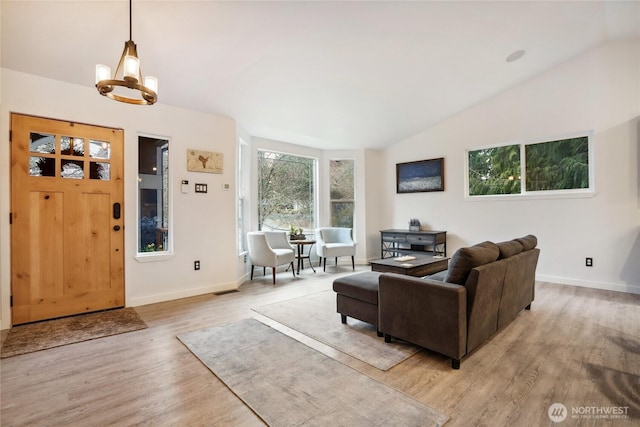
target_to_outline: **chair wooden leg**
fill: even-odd
[[[272,267],[273,284],[275,287],[276,281],[276,267]]]
[[[296,277],[295,275],[295,271],[293,263],[293,260],[290,265],[292,270],[293,275],[294,279]]]
[[[335,264],[337,267],[337,257],[335,257]]]
[[[323,258],[323,271],[326,272],[326,258]]]
[[[253,280],[254,268],[255,267],[252,263],[251,269],[251,273],[250,280]]]
[[[266,275],[266,267],[263,267],[263,276]]]
[[[351,256],[352,264],[352,269],[355,270],[355,265],[354,256]]]

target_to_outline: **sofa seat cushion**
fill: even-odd
[[[537,240],[536,236],[532,235],[528,235],[526,236],[521,238],[517,238],[513,240],[518,242],[523,245],[523,250],[526,251],[530,250],[536,247],[537,245]]]
[[[423,279],[427,279],[434,280],[442,282],[446,279],[448,272],[448,270],[444,270],[430,275],[424,276]]]
[[[500,253],[498,259],[502,259],[512,257],[510,256],[516,255],[524,250],[523,246],[520,242],[513,240],[510,241],[500,242],[496,244],[498,246]]]
[[[446,282],[462,285],[464,285],[469,275],[470,271],[474,268],[497,260],[500,253],[498,246],[494,243],[488,241],[469,247],[460,248],[453,256],[450,262],[447,275],[445,279]]]
[[[325,253],[325,258],[327,253],[331,253],[330,257],[352,256],[354,253],[355,247],[353,243],[325,243],[324,245]]]
[[[381,273],[377,272],[362,272],[360,273],[352,274],[333,280],[333,289],[336,293],[348,296],[357,300],[367,302],[371,304],[378,305],[378,299],[379,277]]]

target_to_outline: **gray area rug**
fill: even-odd
[[[254,319],[247,319],[237,322],[182,334],[177,338],[268,425],[273,426],[416,426],[440,426],[448,420],[447,416],[394,389],[374,380],[339,362]]]
[[[16,326],[10,329],[1,349],[1,358],[14,356],[51,348],[99,338],[147,328],[146,324],[133,308],[124,308],[104,311]]]
[[[401,342],[385,343],[383,338],[376,336],[376,328],[372,325],[349,317],[346,325],[341,323],[340,314],[336,312],[336,293],[330,290],[310,295],[255,308],[253,310],[282,324],[301,333],[371,365],[381,370],[387,370],[418,352],[419,348],[411,344]]]

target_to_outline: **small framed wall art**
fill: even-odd
[[[410,162],[396,164],[396,171],[397,193],[431,192],[432,191],[444,191],[444,158],[433,159]]]
[[[191,149],[187,149],[187,171],[203,172],[219,174],[223,174],[223,154],[221,153],[197,150]]]

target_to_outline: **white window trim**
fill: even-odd
[[[328,175],[329,181],[329,212],[328,210],[329,217],[329,221],[331,221],[332,213],[332,208],[331,203],[335,200],[331,198],[330,193],[331,192],[330,183],[331,176],[330,175],[330,162],[335,161],[348,160],[353,162],[353,179],[354,193],[352,203],[353,201],[353,220],[352,229],[355,230],[356,228],[356,222],[357,214],[356,216],[357,198],[356,184],[357,174],[357,162],[356,158],[352,157],[333,157],[329,159]]]
[[[136,185],[136,234],[135,244],[136,254],[134,258],[138,263],[156,262],[165,261],[174,258],[173,235],[173,191],[172,187],[174,171],[173,170],[173,159],[174,155],[171,146],[171,137],[148,133],[138,132],[136,138],[136,143],[138,146],[140,137],[145,137],[157,139],[163,139],[168,141],[169,148],[168,159],[169,163],[168,190],[168,197],[167,195],[169,216],[168,221],[169,225],[168,236],[169,247],[165,251],[153,252],[139,252],[138,247],[140,228],[139,224],[140,214],[140,193],[137,182]],[[137,155],[139,155],[139,145],[136,150]],[[136,156],[136,162],[139,164],[138,156]]]
[[[319,174],[320,160],[318,157],[274,149],[266,148],[257,148],[255,153],[258,157],[260,152],[267,152],[310,159],[314,160],[313,176],[314,184],[313,198],[314,202],[314,207],[313,220],[314,226],[312,230],[303,230],[311,233],[315,233],[315,231],[319,226],[319,212],[320,208],[319,193]],[[256,199],[259,197],[259,191],[256,191],[255,200],[259,206],[259,200]],[[256,156],[256,166],[258,161]]]

